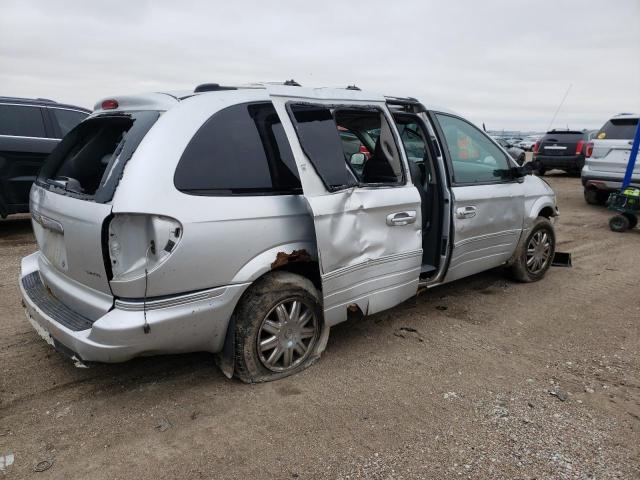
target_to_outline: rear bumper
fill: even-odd
[[[589,165],[585,165],[581,173],[581,177],[582,185],[586,188],[595,188],[599,190],[612,191],[618,190],[621,188],[624,177],[624,173],[592,170]],[[631,186],[640,187],[640,175],[633,175],[632,177]]]
[[[150,328],[149,333],[144,332],[143,327],[145,322],[142,301],[116,301],[113,309],[94,321],[72,311],[47,288],[42,284],[38,267],[38,257],[41,253],[37,252],[22,260],[20,287],[28,320],[44,340],[78,362],[122,362],[137,356],[202,351],[217,352],[222,349],[229,320],[237,302],[248,284],[232,285],[189,294],[153,299],[147,302],[146,311],[147,322]]]
[[[582,155],[564,156],[537,155],[533,157],[533,162],[538,161],[546,168],[550,169],[554,168],[563,169],[579,170],[583,168],[585,161],[584,157]]]

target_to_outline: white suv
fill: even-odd
[[[626,170],[635,132],[638,124],[639,114],[624,113],[614,116],[606,122],[586,148],[586,159],[581,175],[585,200],[590,204],[604,205],[612,191],[620,189]],[[640,162],[637,162],[633,171],[631,186],[640,187]]]
[[[269,380],[294,373],[310,364],[324,350],[330,327],[354,316],[372,314],[394,306],[416,294],[419,286],[434,286],[505,264],[519,281],[541,280],[554,258],[555,238],[551,221],[557,214],[554,191],[543,181],[522,171],[502,148],[467,120],[441,109],[427,108],[414,99],[386,97],[353,89],[315,89],[281,85],[222,87],[210,83],[191,92],[110,98],[98,103],[92,115],[67,135],[48,160],[31,192],[31,210],[39,251],[23,259],[20,285],[29,320],[47,341],[79,362],[118,362],[140,355],[197,351],[216,352],[223,371],[249,382]]]

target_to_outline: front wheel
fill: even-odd
[[[532,282],[540,280],[545,274],[551,265],[555,252],[555,233],[551,222],[546,218],[538,216],[525,241],[520,245],[515,257],[515,259],[511,266],[511,273],[514,278],[521,282]]]
[[[610,219],[609,224],[611,230],[615,232],[624,232],[631,227],[631,223],[629,219],[626,215],[616,215]]]
[[[526,158],[526,156],[523,152],[518,158],[517,161],[518,165],[522,166],[525,162]]]
[[[235,338],[235,374],[241,380],[247,383],[265,382],[285,377],[303,370],[314,362],[319,356],[319,347],[321,343],[322,321],[321,297],[311,281],[304,277],[288,272],[273,272],[260,279],[245,292],[234,314],[236,327]]]

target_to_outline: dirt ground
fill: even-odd
[[[608,229],[609,211],[584,204],[579,179],[553,174],[548,178],[558,194],[561,214],[557,227],[559,250],[572,252],[574,268],[552,268],[543,282],[516,285],[495,270],[422,293],[395,309],[334,328],[321,361],[297,376],[269,384],[246,385],[223,378],[207,354],[145,358],[122,364],[78,369],[39,338],[24,318],[17,283],[20,258],[36,249],[27,218],[0,221],[0,457],[12,453],[15,461],[5,469],[6,478],[78,479],[153,478],[276,478],[280,479],[357,478],[554,478],[640,478],[640,230],[617,235]]]

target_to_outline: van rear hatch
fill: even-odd
[[[576,156],[579,142],[584,140],[585,136],[582,132],[576,131],[550,131],[541,140],[538,151],[538,155],[551,156]]]
[[[614,118],[610,120],[600,129],[593,142],[593,151],[591,157],[588,161],[589,167],[593,170],[624,174],[626,170],[635,132],[638,122],[638,118]],[[640,174],[640,163],[636,163],[634,170],[634,175]]]
[[[41,253],[41,275],[45,284],[50,278],[50,290],[62,297],[69,297],[69,290],[87,287],[102,294],[111,295],[109,283],[110,272],[103,248],[103,236],[112,208],[111,202],[126,164],[146,134],[160,116],[159,111],[141,111],[137,112],[112,112],[91,116],[69,132],[47,159],[33,188],[30,197],[34,231]],[[94,317],[97,312],[77,304],[76,311]],[[67,292],[55,292],[61,285],[68,285]]]

